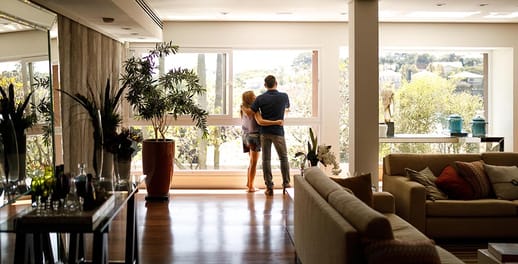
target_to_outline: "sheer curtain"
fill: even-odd
[[[112,89],[118,89],[121,61],[123,49],[123,44],[94,30],[80,24],[62,15],[58,15],[58,36],[60,85],[61,89],[72,94],[78,93],[90,96],[88,89],[92,89],[97,102],[109,78]],[[94,149],[93,130],[89,116],[83,108],[64,94],[60,94],[61,98],[62,131],[63,137],[63,159],[65,166],[65,172],[76,173],[78,163],[87,163],[87,172],[93,173],[93,153]]]

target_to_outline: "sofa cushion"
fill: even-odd
[[[328,199],[329,194],[337,190],[341,190],[343,188],[336,183],[330,180],[328,176],[318,167],[309,167],[304,170],[304,177],[307,182],[312,185],[312,186],[325,200],[329,200]]]
[[[506,216],[517,216],[517,207],[515,203],[509,201],[494,199],[480,199],[476,200],[471,200],[467,201],[457,200],[443,200],[432,202],[426,202],[426,216],[457,217],[492,217],[497,216],[501,217]]]
[[[435,175],[439,175],[446,165],[451,164],[455,161],[467,161],[467,162],[480,160],[481,158],[480,154],[437,154],[397,153],[393,153],[383,157],[384,175],[388,175],[405,176],[405,168],[409,168],[418,171],[424,169],[425,167],[429,167]]]
[[[496,196],[500,199],[511,200],[518,199],[518,167],[514,166],[501,166],[489,165],[485,164],[484,167],[487,175],[491,183]]]
[[[483,167],[484,162],[481,160],[477,161],[471,162],[466,162],[456,161],[455,164],[459,173],[471,186],[474,192],[475,199],[485,198],[489,197],[492,193],[492,189],[491,184],[485,172],[484,165]]]
[[[384,215],[376,211],[361,201],[353,195],[343,190],[339,190],[331,193],[328,200],[329,204],[339,212],[360,234],[365,239],[393,239],[393,235],[389,221]]]
[[[441,262],[434,242],[429,239],[415,241],[401,240],[380,240],[367,243],[364,250],[367,261],[370,264],[378,263],[391,264],[409,264],[413,263],[428,264],[440,264]]]
[[[448,196],[444,193],[436,186],[435,182],[436,178],[432,171],[427,167],[420,171],[416,171],[406,167],[405,171],[407,176],[410,180],[415,181],[423,185],[426,189],[427,199],[431,200],[435,200],[448,199]]]
[[[395,214],[385,214],[390,223],[392,227],[392,231],[395,239],[406,240],[423,240],[428,238],[416,228]]]
[[[458,174],[456,169],[452,165],[447,165],[440,174],[435,181],[436,186],[446,193],[450,199],[470,200],[475,198],[474,192],[470,184],[463,178]]]
[[[373,196],[371,178],[371,173],[366,173],[368,174],[364,174],[352,177],[345,178],[329,177],[334,181],[340,185],[352,191],[355,196],[368,205],[372,207],[373,201]]]
[[[481,154],[482,160],[487,164],[501,166],[518,166],[518,152],[485,152]]]

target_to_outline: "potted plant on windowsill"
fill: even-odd
[[[207,111],[198,106],[195,100],[196,96],[204,94],[206,90],[200,84],[197,74],[192,69],[174,68],[155,79],[153,76],[157,67],[157,60],[166,56],[177,53],[179,47],[171,42],[156,43],[156,47],[143,57],[132,57],[124,62],[122,77],[122,88],[128,88],[126,98],[139,118],[150,121],[154,132],[154,139],[144,140],[142,148],[143,172],[146,176],[147,200],[160,199],[168,199],[169,188],[173,172],[174,153],[175,143],[173,139],[167,139],[165,135],[168,128],[170,117],[174,120],[183,115],[190,116],[196,127],[203,130],[203,135],[207,136]]]

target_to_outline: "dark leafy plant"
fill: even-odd
[[[115,137],[117,147],[116,154],[118,160],[126,160],[128,161],[138,153],[141,149],[140,143],[142,142],[142,133],[140,129],[131,128],[125,128],[123,127],[120,133]]]
[[[315,166],[318,164],[319,160],[317,154],[317,138],[314,134],[312,128],[309,128],[309,131],[310,139],[307,143],[307,149],[308,149],[307,153],[301,152],[297,152],[294,157],[298,157],[303,156],[304,158],[303,163],[305,163],[307,159],[308,160],[309,160],[311,166]]]
[[[178,67],[172,69],[158,78],[154,78],[157,60],[168,55],[177,53],[179,47],[171,42],[165,42],[163,43],[157,43],[155,49],[151,50],[148,55],[142,57],[132,57],[124,62],[124,71],[121,77],[123,88],[128,88],[128,92],[126,98],[140,118],[150,121],[154,129],[155,141],[159,138],[165,139],[165,134],[167,131],[169,114],[175,120],[180,116],[185,115],[189,115],[194,122],[196,127],[203,130],[203,135],[207,136],[208,132],[207,127],[207,119],[208,113],[195,102],[195,96],[206,93],[206,89],[200,85],[199,79],[196,73],[192,70]]]
[[[0,86],[0,93],[2,97],[0,100],[0,113],[4,119],[4,120],[8,120],[8,117],[10,117],[14,126],[15,131],[17,135],[23,135],[25,130],[26,129],[32,127],[37,121],[37,117],[35,113],[31,111],[28,115],[26,112],[27,106],[29,106],[30,99],[34,92],[34,91],[29,92],[21,103],[17,102],[16,101],[14,90],[14,85],[10,84],[7,92]]]
[[[68,96],[84,108],[87,112],[91,120],[94,130],[93,134],[95,147],[98,151],[102,148],[115,154],[116,147],[112,146],[115,144],[115,138],[117,135],[117,127],[121,124],[122,119],[118,111],[118,106],[124,91],[126,87],[121,87],[116,91],[112,91],[110,84],[110,80],[108,78],[104,91],[102,89],[100,97],[96,97],[93,89],[89,87],[87,96],[83,95],[79,93],[73,94],[63,90],[58,90]],[[98,171],[98,165],[94,154],[93,165],[95,171]]]
[[[5,165],[4,172],[8,175],[14,177],[18,180],[22,180],[25,176],[25,165],[26,139],[25,130],[33,126],[37,121],[37,117],[35,111],[26,111],[34,91],[29,92],[22,101],[18,101],[15,95],[14,86],[12,82],[8,87],[7,93],[4,88],[0,87],[0,94],[2,98],[0,100],[0,114],[3,121],[0,124],[0,132],[4,145],[4,151],[8,154],[16,154],[17,159],[11,159],[12,155],[5,155]],[[19,174],[15,175],[17,171]]]

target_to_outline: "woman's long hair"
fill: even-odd
[[[256,97],[253,91],[247,91],[242,94],[242,101],[240,113],[241,117],[243,116],[243,112],[242,108],[250,108]]]

